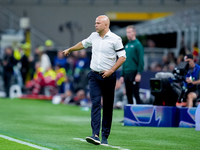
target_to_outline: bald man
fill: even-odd
[[[94,32],[87,38],[75,45],[63,51],[63,55],[67,56],[73,51],[84,49],[88,47],[92,47],[92,57],[90,65],[91,70],[88,74],[89,82],[89,87],[90,95],[92,103],[91,114],[91,118],[92,136],[86,137],[86,141],[93,144],[98,145],[100,144],[105,145],[109,145],[107,140],[109,136],[111,128],[112,120],[113,107],[114,97],[114,93],[116,81],[116,75],[115,71],[123,64],[126,59],[125,51],[120,37],[110,31],[109,27],[110,21],[108,17],[104,15],[96,17],[95,26],[96,32]],[[101,134],[102,139],[100,143],[99,135],[101,122],[101,96],[103,100],[103,114]]]

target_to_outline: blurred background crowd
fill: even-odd
[[[5,91],[5,96],[10,98],[10,87],[15,84],[19,85],[21,89],[23,94],[30,94],[37,95],[41,94],[46,95],[53,95],[60,94],[64,97],[70,97],[71,101],[75,101],[79,102],[80,97],[82,98],[86,98],[88,92],[87,83],[87,74],[90,69],[89,67],[90,59],[87,54],[86,50],[78,51],[73,52],[69,57],[64,57],[61,49],[54,49],[52,40],[47,40],[42,46],[38,46],[33,49],[34,53],[30,54],[31,47],[29,43],[17,43],[21,46],[15,47],[9,46],[5,47],[3,56],[1,60],[1,76],[3,83],[3,88]]]
[[[28,1],[11,0],[13,1],[0,0],[0,91],[0,96],[5,97],[11,97],[10,88],[14,85],[18,85],[24,95],[60,95],[63,103],[71,103],[81,105],[90,102],[88,91],[87,73],[90,71],[90,59],[91,53],[90,49],[74,52],[67,57],[63,56],[62,51],[66,48],[81,40],[92,31],[94,31],[94,26],[91,25],[95,17],[101,14],[107,14],[111,20],[111,30],[122,37],[124,46],[127,41],[125,27],[131,24],[135,25],[138,38],[144,46],[144,57],[145,65],[142,77],[140,95],[144,104],[152,103],[149,84],[149,79],[155,76],[156,72],[172,72],[177,65],[181,62],[186,54],[192,54],[196,63],[200,64],[199,54],[200,42],[200,13],[198,0],[173,0],[167,1],[163,0],[157,1],[153,0],[151,3],[144,1],[117,1],[109,2],[105,8],[106,2],[97,0],[95,1],[84,2],[79,0],[73,1],[51,1],[47,2],[43,0],[39,1]],[[127,103],[125,93],[124,84],[119,80],[121,68],[117,71],[117,78],[115,97],[115,108],[122,108],[123,104]],[[163,15],[154,18],[154,12],[160,12],[155,15]],[[76,9],[77,14],[70,14]],[[140,17],[134,19],[135,14]],[[119,14],[123,15],[120,20]],[[88,14],[86,10],[93,13]],[[122,13],[127,11],[131,13]],[[113,6],[111,10],[109,6]],[[149,5],[149,10],[146,9]],[[67,31],[67,34],[62,34]],[[141,11],[148,14],[141,13]]]

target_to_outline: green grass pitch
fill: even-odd
[[[79,106],[65,105],[62,104],[54,105],[49,101],[30,100],[10,99],[0,98],[0,135],[4,135],[40,146],[55,150],[113,150],[117,149],[121,150],[125,149],[134,150],[200,150],[200,146],[199,142],[200,136],[200,131],[197,131],[193,128],[184,128],[138,127],[122,126],[122,123],[118,123],[123,119],[123,110],[114,110],[113,115],[113,121],[111,133],[108,141],[110,146],[93,145],[84,141],[86,136],[90,136],[92,133],[90,125],[90,111],[83,111]],[[5,139],[0,137],[0,150],[34,150],[34,148],[11,141]]]

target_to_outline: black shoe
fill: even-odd
[[[108,142],[106,137],[103,136],[101,141],[101,145],[108,146]]]
[[[98,137],[95,137],[95,135],[87,137],[86,136],[86,141],[89,143],[96,145],[100,145],[100,141]]]

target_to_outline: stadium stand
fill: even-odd
[[[20,41],[21,43],[24,39],[24,33],[23,29],[20,28],[20,20],[23,18],[18,16],[17,15],[8,9],[3,6],[0,5],[0,31],[1,41],[0,39],[1,44],[1,48],[3,48],[11,44],[12,46],[14,40],[15,42],[19,37],[20,39],[19,43]],[[47,39],[52,39],[39,30],[32,25],[31,26],[31,43],[32,47],[34,47],[38,45],[43,45]],[[7,37],[10,33],[12,37],[8,37],[10,38],[10,42],[9,40],[8,43],[5,43],[5,41],[2,41],[7,34]],[[58,44],[54,42],[55,46],[56,45]],[[16,37],[16,38],[13,37],[17,36]]]
[[[198,47],[200,47],[200,11],[199,6],[193,8],[178,12],[173,15],[148,21],[135,25],[136,26],[137,34],[140,35],[147,35],[160,34],[173,33],[177,33],[177,49],[179,49],[181,48],[181,44],[182,32],[184,33],[184,41],[190,41],[190,45],[188,45],[190,48],[191,50],[193,47],[193,43],[195,43],[195,41],[198,41]],[[118,30],[117,33],[122,36],[125,36],[125,28]]]
[[[148,17],[144,22],[139,19],[138,18],[136,26],[138,36],[149,35],[155,35],[160,34],[175,33],[175,37],[177,34],[176,47],[171,48],[149,47],[145,47],[145,70],[148,70],[153,61],[156,60],[161,63],[162,59],[162,56],[168,54],[168,52],[174,52],[176,57],[181,46],[180,44],[182,32],[184,35],[184,40],[187,41],[191,51],[193,44],[196,40],[198,43],[198,47],[200,47],[200,12],[197,6],[200,6],[200,1],[196,0],[154,0],[150,1],[144,0],[136,0],[132,1],[128,0],[114,0],[110,1],[102,0],[91,0],[87,1],[79,0],[33,0],[29,1],[25,0],[8,0],[10,1],[0,0],[0,29],[1,41],[3,40],[2,36],[12,34],[12,36],[17,35],[17,39],[20,39],[20,42],[23,41],[24,35],[19,25],[25,11],[31,22],[31,44],[33,48],[39,45],[43,45],[47,39],[52,39],[58,50],[68,46],[74,42],[70,39],[73,38],[74,41],[80,41],[89,33],[94,30],[94,25],[91,25],[93,18],[100,14],[109,14],[109,12],[134,12],[138,13],[145,12],[150,15],[153,12],[164,12],[175,13],[170,16],[153,20],[148,20]],[[64,27],[70,24],[77,25],[77,27],[72,29],[73,35],[70,36],[70,30]],[[123,37],[125,34],[125,28],[119,29],[113,31]],[[58,29],[62,26],[63,32],[61,33]],[[111,19],[111,24],[116,21]],[[1,42],[1,48],[5,47]],[[76,10],[76,13],[73,11]]]
[[[131,12],[140,13],[144,12],[149,13],[149,17],[152,12],[177,12],[193,7],[200,5],[200,1],[196,0],[150,0],[152,1],[144,0],[113,0],[109,1],[105,0],[66,0],[68,1],[62,0],[38,0],[40,1],[34,0],[27,1],[25,0],[12,0],[10,1],[0,0],[0,4],[3,7],[8,9],[13,12],[18,16],[22,16],[25,9],[27,12],[27,16],[30,17],[31,25],[37,28],[41,32],[48,36],[56,43],[62,46],[69,46],[70,42],[70,36],[69,31],[64,27],[62,34],[58,29],[60,25],[64,25],[68,22],[77,23],[82,29],[81,31],[74,29],[74,41],[79,41],[85,37],[89,33],[94,30],[94,25],[88,23],[93,22],[94,18],[100,14],[106,14],[110,12]]]

